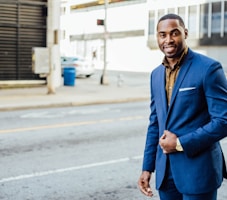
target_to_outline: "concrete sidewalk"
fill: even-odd
[[[75,106],[96,104],[109,103],[113,103],[135,101],[142,101],[149,100],[150,96],[149,89],[149,73],[131,72],[125,72],[113,71],[107,72],[108,85],[100,85],[101,71],[97,71],[96,74],[89,78],[76,78],[75,82],[75,86],[62,86],[56,89],[56,94],[47,94],[47,85],[41,85],[37,87],[24,88],[2,89],[0,91],[0,111],[4,111],[18,109],[41,108],[48,107],[52,107]]]

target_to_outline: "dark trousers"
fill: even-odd
[[[203,194],[189,195],[183,194],[178,191],[175,185],[174,181],[172,177],[171,169],[169,165],[169,162],[167,162],[167,170],[165,178],[159,191],[160,200],[217,200],[217,189],[211,192]]]

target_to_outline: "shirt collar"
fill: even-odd
[[[188,52],[188,47],[186,47],[182,53],[179,59],[175,65],[174,66],[173,70],[177,68],[178,67],[180,67],[180,65],[184,59],[185,56]],[[163,59],[162,63],[166,68],[170,68],[170,66],[166,58],[166,55]]]

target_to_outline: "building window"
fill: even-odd
[[[159,11],[158,9],[158,20],[157,21],[163,16],[165,15],[165,10],[164,9],[160,9]]]
[[[185,19],[185,15],[186,11],[185,7],[179,7],[178,9],[178,13],[185,22],[187,26],[187,23]]]
[[[188,20],[188,26],[190,37],[196,38],[195,37],[197,36],[197,32],[199,32],[197,23],[198,21],[199,16],[198,15],[197,11],[197,7],[198,6],[194,5],[189,7]]]
[[[224,3],[224,33],[227,33],[227,3],[225,0]]]
[[[149,14],[149,23],[148,34],[150,35],[154,35],[155,33],[155,28],[154,30],[155,24],[155,12],[154,11],[150,11]]]
[[[211,28],[211,34],[220,34],[221,30],[221,25],[222,27],[221,22],[221,2],[215,2],[217,3],[212,3],[212,13]]]
[[[181,16],[185,22],[185,26],[189,29],[189,38],[192,39],[193,44],[197,46],[199,45],[203,46],[210,45],[208,46],[217,45],[222,46],[227,44],[227,1],[215,1],[213,2],[205,3],[185,6],[177,7],[172,7],[164,9],[155,9],[150,11],[149,20],[149,36],[154,35],[155,31],[154,27],[158,20],[161,16],[167,13],[175,13]],[[149,37],[148,42],[150,44],[152,44],[152,37]]]
[[[207,35],[208,31],[208,4],[202,4],[200,8],[200,14],[201,12],[200,17],[201,15],[200,20],[200,38],[201,38],[205,35]]]
[[[223,34],[227,32],[227,17],[226,2],[221,1],[223,2],[218,1],[220,2],[212,2],[201,5],[201,22],[200,26],[202,29],[200,37],[200,45],[205,46],[203,45],[208,45],[213,46],[211,45],[216,45],[220,46],[227,45],[227,35]]]
[[[175,13],[175,9],[173,8],[168,8],[168,13]]]

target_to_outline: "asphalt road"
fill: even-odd
[[[0,132],[0,156],[2,165],[0,165],[0,199],[15,200],[71,199],[80,200],[89,199],[107,200],[116,199],[140,199],[144,198],[137,188],[136,182],[141,171],[142,154],[147,123],[148,112],[146,110],[148,102],[140,103],[120,104],[78,107],[57,108],[51,109],[26,110],[7,112],[0,112],[0,119],[1,123]]]
[[[4,112],[0,112],[0,119],[1,123],[0,130],[0,199],[9,200],[98,200],[145,200],[148,198],[141,194],[137,187],[137,180],[141,172],[142,157],[149,112],[149,102],[138,102],[136,103],[110,104],[91,106],[26,110]],[[226,191],[227,183],[225,180],[220,190],[218,200],[226,200],[227,196]],[[227,141],[225,138],[222,142],[224,152],[227,156]],[[155,195],[152,199],[159,200],[156,190]],[[154,187],[154,178],[151,183],[153,189]]]

